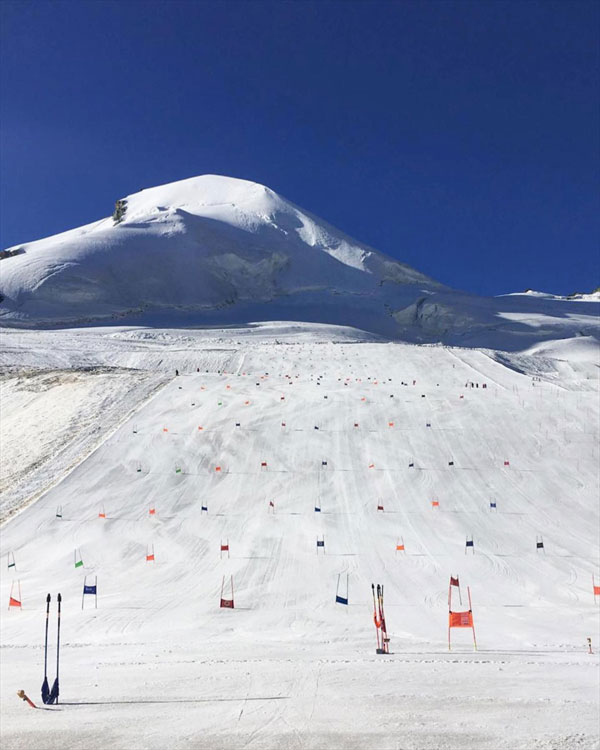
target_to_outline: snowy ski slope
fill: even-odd
[[[2,739],[4,748],[490,748],[597,748],[598,656],[586,654],[586,636],[598,643],[599,607],[592,594],[592,575],[600,577],[599,559],[597,370],[591,361],[535,380],[480,351],[381,343],[334,343],[316,338],[284,344],[246,342],[237,347],[234,372],[195,372],[193,349],[187,349],[183,371],[147,401],[65,479],[1,528],[2,669],[1,674]],[[32,711],[14,693],[22,687],[36,701],[42,679],[44,606],[47,591],[63,595],[61,705],[49,711]],[[474,652],[470,631],[453,631],[453,651],[447,650],[448,583],[451,573],[471,589],[479,650]],[[370,583],[384,583],[391,656],[376,656]],[[235,609],[219,609],[222,576],[234,576]],[[23,611],[6,610],[12,579],[22,582]],[[349,579],[349,607],[334,603],[338,574]],[[90,596],[80,608],[85,575],[98,581],[98,609]],[[17,572],[7,571],[7,552],[15,552]],[[72,556],[79,550],[85,567],[75,569]],[[220,543],[229,541],[230,557],[220,555]],[[153,545],[155,562],[146,562],[147,545]],[[325,539],[325,554],[317,553],[316,538]],[[465,549],[466,536],[473,536],[474,554]],[[401,538],[407,551],[395,552]]]

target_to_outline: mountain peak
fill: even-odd
[[[191,316],[251,305],[270,306],[261,314],[281,318],[283,310],[295,319],[346,324],[349,315],[356,321],[369,319],[368,328],[393,332],[396,326],[389,312],[423,294],[422,288],[439,289],[443,286],[415,270],[359,242],[258,183],[219,175],[203,175],[142,190],[118,200],[115,216],[55,236],[19,246],[19,253],[4,260],[0,321],[19,325],[68,323],[175,309]]]
[[[196,216],[212,219],[249,231],[255,231],[262,223],[272,223],[274,214],[296,214],[296,207],[265,186],[248,180],[218,175],[202,175],[142,190],[123,199],[126,209],[123,220],[124,225],[147,220],[154,221],[158,215],[190,214]]]
[[[0,324],[29,327],[112,322],[161,326],[218,325],[280,320],[350,326],[394,339],[467,343],[501,348],[525,345],[526,341],[579,336],[599,336],[593,300],[561,300],[542,295],[512,295],[488,299],[453,291],[406,265],[354,239],[257,182],[216,175],[203,175],[139,191],[118,201],[115,215],[61,234],[9,249],[2,259],[0,298]]]
[[[205,208],[223,205],[241,205],[251,203],[268,205],[280,202],[279,196],[267,187],[258,183],[242,179],[220,175],[207,174],[192,177],[150,188],[146,188],[126,197],[127,203],[138,208],[162,206],[174,208]]]

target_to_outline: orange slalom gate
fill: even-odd
[[[11,588],[9,598],[9,604],[8,609],[15,608],[22,610],[22,597],[21,593],[20,580],[16,582],[17,584],[15,588],[15,581],[11,581]]]
[[[474,648],[477,651],[477,646],[471,600],[470,587],[467,587],[469,606],[468,611],[454,612],[449,608],[448,633],[448,649],[451,650],[451,628],[471,628],[473,636]]]

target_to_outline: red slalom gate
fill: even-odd
[[[233,579],[232,576],[230,577],[231,599],[224,598],[225,576],[223,576],[222,583],[220,601],[220,608],[228,608],[233,609],[234,607]]]

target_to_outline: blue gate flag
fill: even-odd
[[[474,546],[473,541],[474,540],[466,540],[466,546],[468,547],[472,547]]]
[[[339,603],[344,605],[348,605],[348,598],[345,598],[339,595],[336,595],[336,603]]]
[[[207,512],[208,510],[207,506],[203,505],[201,507],[201,512],[204,511],[206,511]]]
[[[496,502],[490,502],[490,508],[495,508],[497,507]]]
[[[314,511],[317,512],[321,512],[321,508],[316,506],[315,505]]]
[[[84,592],[83,590],[84,595],[87,594],[97,595],[97,586],[95,585],[84,585]]]
[[[317,540],[317,547],[324,547],[324,540]]]

